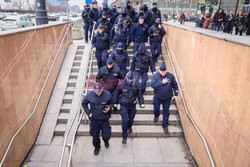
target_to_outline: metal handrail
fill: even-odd
[[[49,77],[50,77],[50,74],[53,68],[58,56],[60,50],[65,39],[69,29],[72,24],[69,24],[67,28],[64,36],[60,44],[55,57],[53,61],[47,76],[42,88],[40,92],[39,96],[37,100],[34,108],[32,112],[22,125],[11,139],[11,140],[5,152],[0,164],[0,167],[2,167],[3,164],[10,149],[16,137],[24,127],[26,124],[30,119],[36,111],[36,109],[37,107],[44,90]]]
[[[66,135],[64,139],[63,147],[60,158],[58,167],[61,167],[62,165],[63,158],[65,150],[65,148],[66,146],[70,148],[70,153],[72,152],[71,149],[72,147],[73,149],[73,144],[69,145],[66,145],[67,140],[72,127],[73,127],[73,123],[74,123],[77,117],[77,116],[80,112],[80,104],[79,104],[77,108],[77,111],[75,115],[74,114],[74,119],[72,120],[66,133]],[[91,49],[90,51],[91,61],[90,67],[88,73],[88,79],[90,76],[92,65],[93,53]],[[80,100],[82,96],[86,95],[88,91],[88,86],[89,82],[87,82],[85,93],[79,98],[78,102],[79,103],[80,103],[79,101],[82,101]],[[79,125],[79,118],[80,120],[80,123],[84,113],[83,111],[80,116],[80,118],[79,117],[78,122],[76,130],[77,131],[80,124]],[[94,26],[93,26],[91,39],[90,41],[92,42],[94,30]],[[72,142],[73,141],[74,143],[75,137],[76,132],[74,130]],[[71,154],[69,154],[69,159],[71,158]],[[69,163],[72,161],[68,160]],[[82,89],[79,91],[82,92]]]
[[[184,105],[185,113],[192,124],[198,133],[202,140],[205,146],[207,154],[208,154],[210,163],[212,167],[215,167],[215,165],[212,157],[210,152],[206,141],[202,134],[198,128],[189,114],[187,109],[185,101],[183,95],[181,87],[179,85],[179,90],[181,97],[183,105]],[[173,66],[173,62],[168,49],[167,46],[165,39],[163,38],[164,45],[166,50],[168,54],[167,54],[170,60],[171,65],[176,79],[177,84],[180,85],[179,82],[175,69],[174,64]]]

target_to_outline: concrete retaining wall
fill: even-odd
[[[245,37],[237,37],[230,35],[207,30],[197,29],[193,28],[192,30],[184,26],[176,26],[172,24],[164,25],[167,32],[165,39],[176,69],[180,85],[183,91],[185,100],[190,114],[207,141],[216,165],[217,166],[231,167],[235,166],[248,167],[250,164],[250,109],[249,91],[250,93],[250,51],[249,38]],[[181,102],[179,97],[178,106],[185,135],[188,144],[199,166],[210,166],[209,160],[202,141],[186,116]],[[164,57],[167,56],[166,50],[163,50]],[[168,66],[170,62],[166,62]]]
[[[61,42],[65,33],[69,23],[62,24],[41,26],[23,31],[20,31],[3,35],[0,35],[0,86],[0,155],[0,159],[2,159],[4,153],[12,137],[27,118],[33,110],[38,97]],[[47,105],[55,82],[69,44],[72,43],[72,39],[71,30],[69,30],[58,56],[58,57],[51,74],[46,85],[45,90],[38,105],[36,112],[20,133],[15,140],[5,161],[4,166],[12,167],[19,166],[22,162],[33,144],[36,138]]]

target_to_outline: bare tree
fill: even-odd
[[[13,9],[20,10],[22,10],[23,5],[24,7],[25,1],[26,0],[13,0],[12,3],[12,5]]]

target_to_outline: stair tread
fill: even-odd
[[[152,134],[152,135],[156,133],[160,133],[160,134],[164,133],[161,125],[135,125],[131,128],[133,129],[133,133],[143,133]],[[182,130],[180,126],[178,125],[169,125],[168,127],[169,133],[182,133]],[[112,133],[122,133],[122,130],[121,125],[112,125]],[[89,132],[89,125],[87,125],[81,124],[79,128],[78,132]]]

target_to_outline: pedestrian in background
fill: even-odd
[[[211,29],[212,24],[212,20],[211,17],[210,19],[211,15],[212,14],[208,13],[206,14],[206,18],[203,24],[202,28],[205,29]]]
[[[203,13],[201,13],[200,18],[197,19],[196,23],[196,27],[202,28],[203,24],[205,20],[205,17]]]
[[[240,10],[237,14],[235,20],[235,35],[238,35],[238,32],[241,37],[243,32],[245,21],[245,20],[243,16],[243,12]]]
[[[183,24],[184,26],[185,20],[185,15],[182,11],[182,13],[179,20],[180,24]]]
[[[232,33],[233,29],[234,18],[233,11],[232,9],[230,10],[228,15],[226,15],[224,22],[224,27],[223,32],[228,33]]]

